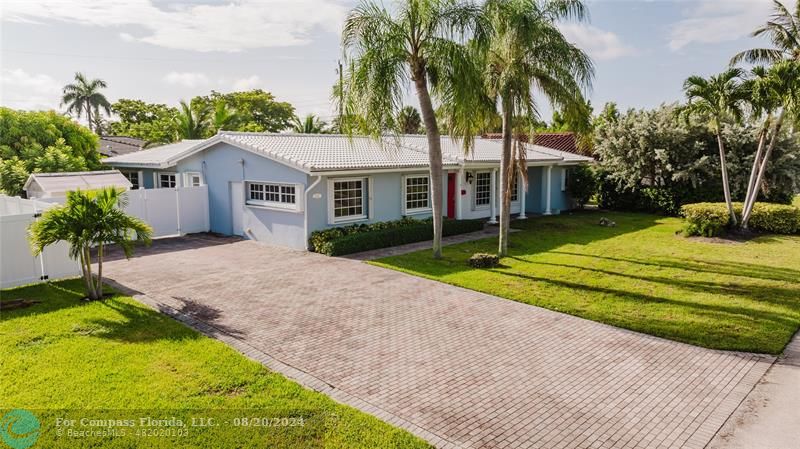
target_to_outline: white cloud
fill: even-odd
[[[569,40],[589,54],[593,59],[602,60],[609,60],[631,55],[636,53],[635,48],[627,45],[622,42],[618,35],[612,32],[603,30],[593,26],[589,25],[567,23],[559,25],[559,28]]]
[[[682,12],[685,18],[672,25],[670,31],[670,39],[668,45],[671,50],[677,51],[692,43],[712,44],[735,40],[748,36],[755,28],[766,22],[771,10],[771,0],[740,0],[736,1],[700,0]]]
[[[209,79],[205,74],[196,72],[176,72],[172,71],[165,75],[163,79],[167,83],[181,86],[189,88],[204,86],[209,84]]]
[[[126,42],[132,42],[136,40],[136,38],[132,35],[128,33],[122,32],[119,34],[120,39]]]
[[[344,17],[345,7],[336,0],[233,0],[224,4],[202,4],[182,3],[158,8],[152,0],[75,0],[68,2],[56,0],[14,1],[4,3],[1,14],[3,20],[22,22],[42,22],[48,20],[61,21],[99,27],[140,26],[145,32],[138,37],[125,33],[120,35],[123,39],[136,40],[168,48],[199,51],[221,51],[232,52],[256,48],[302,45],[310,42],[310,34],[317,29],[338,33]]]
[[[235,80],[233,84],[234,89],[238,91],[249,90],[258,87],[261,82],[260,77],[256,75],[252,75],[252,76]]]
[[[19,69],[3,69],[0,73],[0,96],[3,104],[19,109],[31,110],[46,109],[53,109],[57,107],[60,101],[62,84],[46,74],[30,74],[24,70]]]

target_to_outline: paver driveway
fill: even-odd
[[[626,447],[704,447],[773,361],[771,357],[703,349],[628,331],[357,262],[268,247],[255,242],[202,236],[159,241],[131,261],[115,260],[104,265],[107,275],[121,285],[143,293],[137,297],[172,314],[188,314],[190,323],[302,383],[412,431],[440,447]]]

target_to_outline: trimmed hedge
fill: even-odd
[[[432,219],[420,220],[405,217],[401,220],[345,226],[312,232],[309,240],[312,251],[331,256],[337,256],[428,240],[433,239]],[[445,219],[443,223],[443,237],[483,230],[484,220],[449,220]]]
[[[749,223],[749,228],[754,231],[779,234],[794,234],[800,232],[800,208],[789,205],[756,202]],[[700,235],[709,237],[719,235],[726,230],[729,223],[729,214],[725,203],[696,203],[685,205],[681,208],[681,213],[687,219],[684,231],[687,235]],[[734,208],[737,218],[741,218],[743,205],[739,203],[734,203]]]

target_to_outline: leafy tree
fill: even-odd
[[[225,94],[214,91],[209,95],[192,98],[191,105],[199,109],[204,105],[208,108],[214,110],[219,103],[224,103],[229,109],[237,112],[235,117],[228,122],[226,129],[233,131],[268,132],[278,132],[289,128],[295,115],[294,107],[289,103],[276,101],[274,95],[259,89],[249,91],[233,92]]]
[[[18,111],[7,108],[0,108],[0,187],[8,195],[20,195],[25,181],[31,172],[58,172],[78,170],[95,170],[101,168],[97,137],[91,131],[68,118],[53,111],[43,112]]]
[[[110,134],[128,136],[142,139],[150,143],[167,143],[174,142],[178,137],[177,123],[175,119],[178,113],[177,109],[168,106],[164,104],[156,104],[146,103],[140,100],[121,99],[110,106],[113,112],[119,117],[119,121],[110,123]]]
[[[733,225],[737,225],[737,219],[733,208],[728,177],[725,149],[722,132],[723,120],[729,117],[737,121],[742,117],[744,103],[748,96],[748,90],[740,81],[743,74],[742,70],[737,68],[730,68],[720,74],[707,79],[697,76],[691,76],[684,82],[684,90],[689,102],[681,112],[688,117],[690,115],[699,115],[708,119],[710,128],[717,138],[724,196]]]
[[[101,107],[107,114],[111,114],[110,103],[100,91],[100,90],[107,87],[106,82],[100,79],[95,79],[89,80],[82,73],[77,72],[74,78],[75,82],[67,85],[63,88],[62,105],[67,105],[67,113],[73,113],[80,119],[85,113],[90,130],[95,124],[92,114],[98,115]],[[95,127],[95,131],[100,131]]]
[[[293,120],[292,131],[296,133],[309,134],[321,134],[326,132],[326,123],[313,114],[308,114],[302,119],[296,116]]]
[[[556,25],[557,22],[574,18],[580,20],[585,17],[586,7],[581,0],[488,0],[484,7],[484,13],[489,25],[485,40],[475,39],[482,48],[482,59],[486,68],[486,87],[488,95],[499,104],[502,121],[503,147],[500,168],[500,184],[502,191],[498,253],[501,257],[507,254],[511,194],[516,173],[526,174],[523,147],[515,137],[525,131],[514,129],[514,116],[535,117],[537,112],[533,94],[541,93],[555,106],[563,110],[573,119],[585,113],[585,101],[581,93],[583,89],[590,87],[594,69],[590,58],[566,39]]]
[[[135,242],[151,243],[152,229],[143,221],[124,212],[126,198],[121,190],[113,187],[94,191],[71,191],[67,193],[66,203],[62,206],[51,208],[44,212],[41,218],[30,226],[30,242],[36,256],[47,246],[63,241],[70,245],[69,255],[80,262],[87,295],[90,300],[100,300],[103,296],[103,261],[105,244],[117,244],[128,258],[132,255]],[[96,248],[98,269],[95,277],[92,272],[92,248]]]
[[[777,0],[773,0],[773,14],[766,24],[755,30],[750,36],[756,37],[767,36],[773,45],[773,48],[762,48],[750,49],[739,53],[731,59],[731,66],[743,61],[750,63],[774,63],[784,60],[800,61],[800,2],[796,2],[793,14],[783,3]]]
[[[398,113],[396,119],[396,126],[398,131],[402,134],[420,134],[422,130],[422,120],[418,110],[412,106],[404,106]]]
[[[200,139],[204,137],[209,121],[210,115],[210,111],[206,105],[200,104],[194,107],[181,99],[178,115],[176,116],[178,135],[182,139]]]
[[[351,119],[345,126],[347,133],[359,128],[377,139],[386,129],[391,129],[396,116],[403,105],[404,86],[410,79],[416,91],[427,136],[429,156],[433,223],[433,257],[441,258],[441,250],[443,199],[441,136],[431,97],[435,97],[451,118],[448,125],[450,135],[462,137],[465,151],[472,145],[471,126],[480,110],[479,104],[483,98],[479,73],[468,47],[462,43],[466,33],[473,31],[480,33],[480,8],[471,3],[448,0],[410,0],[394,2],[390,10],[374,0],[363,0],[348,14],[344,27],[342,38],[349,66],[343,80],[345,116]]]
[[[567,180],[567,189],[571,196],[582,210],[592,197],[597,192],[597,180],[593,168],[588,165],[580,165],[570,168]]]
[[[215,106],[213,116],[211,122],[211,131],[215,133],[220,130],[230,130],[238,118],[238,112],[224,102],[219,101]]]

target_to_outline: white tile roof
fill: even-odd
[[[178,160],[182,156],[189,153],[196,147],[206,142],[206,140],[191,140],[187,139],[179,142],[150,148],[135,152],[103,159],[102,162],[108,164],[117,166],[158,167],[173,160]]]
[[[388,136],[378,140],[369,137],[320,134],[284,134],[233,132],[224,131],[205,141],[190,140],[116,157],[104,159],[104,163],[119,166],[165,167],[172,166],[180,159],[219,142],[228,143],[308,172],[369,169],[428,167],[427,138],[423,135]],[[465,155],[462,142],[446,137],[442,137],[443,166],[450,167],[465,164],[485,162],[499,162],[502,143],[496,140],[477,138],[472,151]],[[577,162],[591,159],[565,152],[527,144],[527,157],[529,162]]]
[[[102,171],[80,172],[48,173],[35,173],[31,174],[25,184],[25,190],[32,184],[36,183],[44,194],[54,195],[60,195],[70,191],[79,189],[84,190],[91,190],[106,187],[114,186],[126,189],[130,189],[132,186],[129,180],[117,170],[106,170]]]

